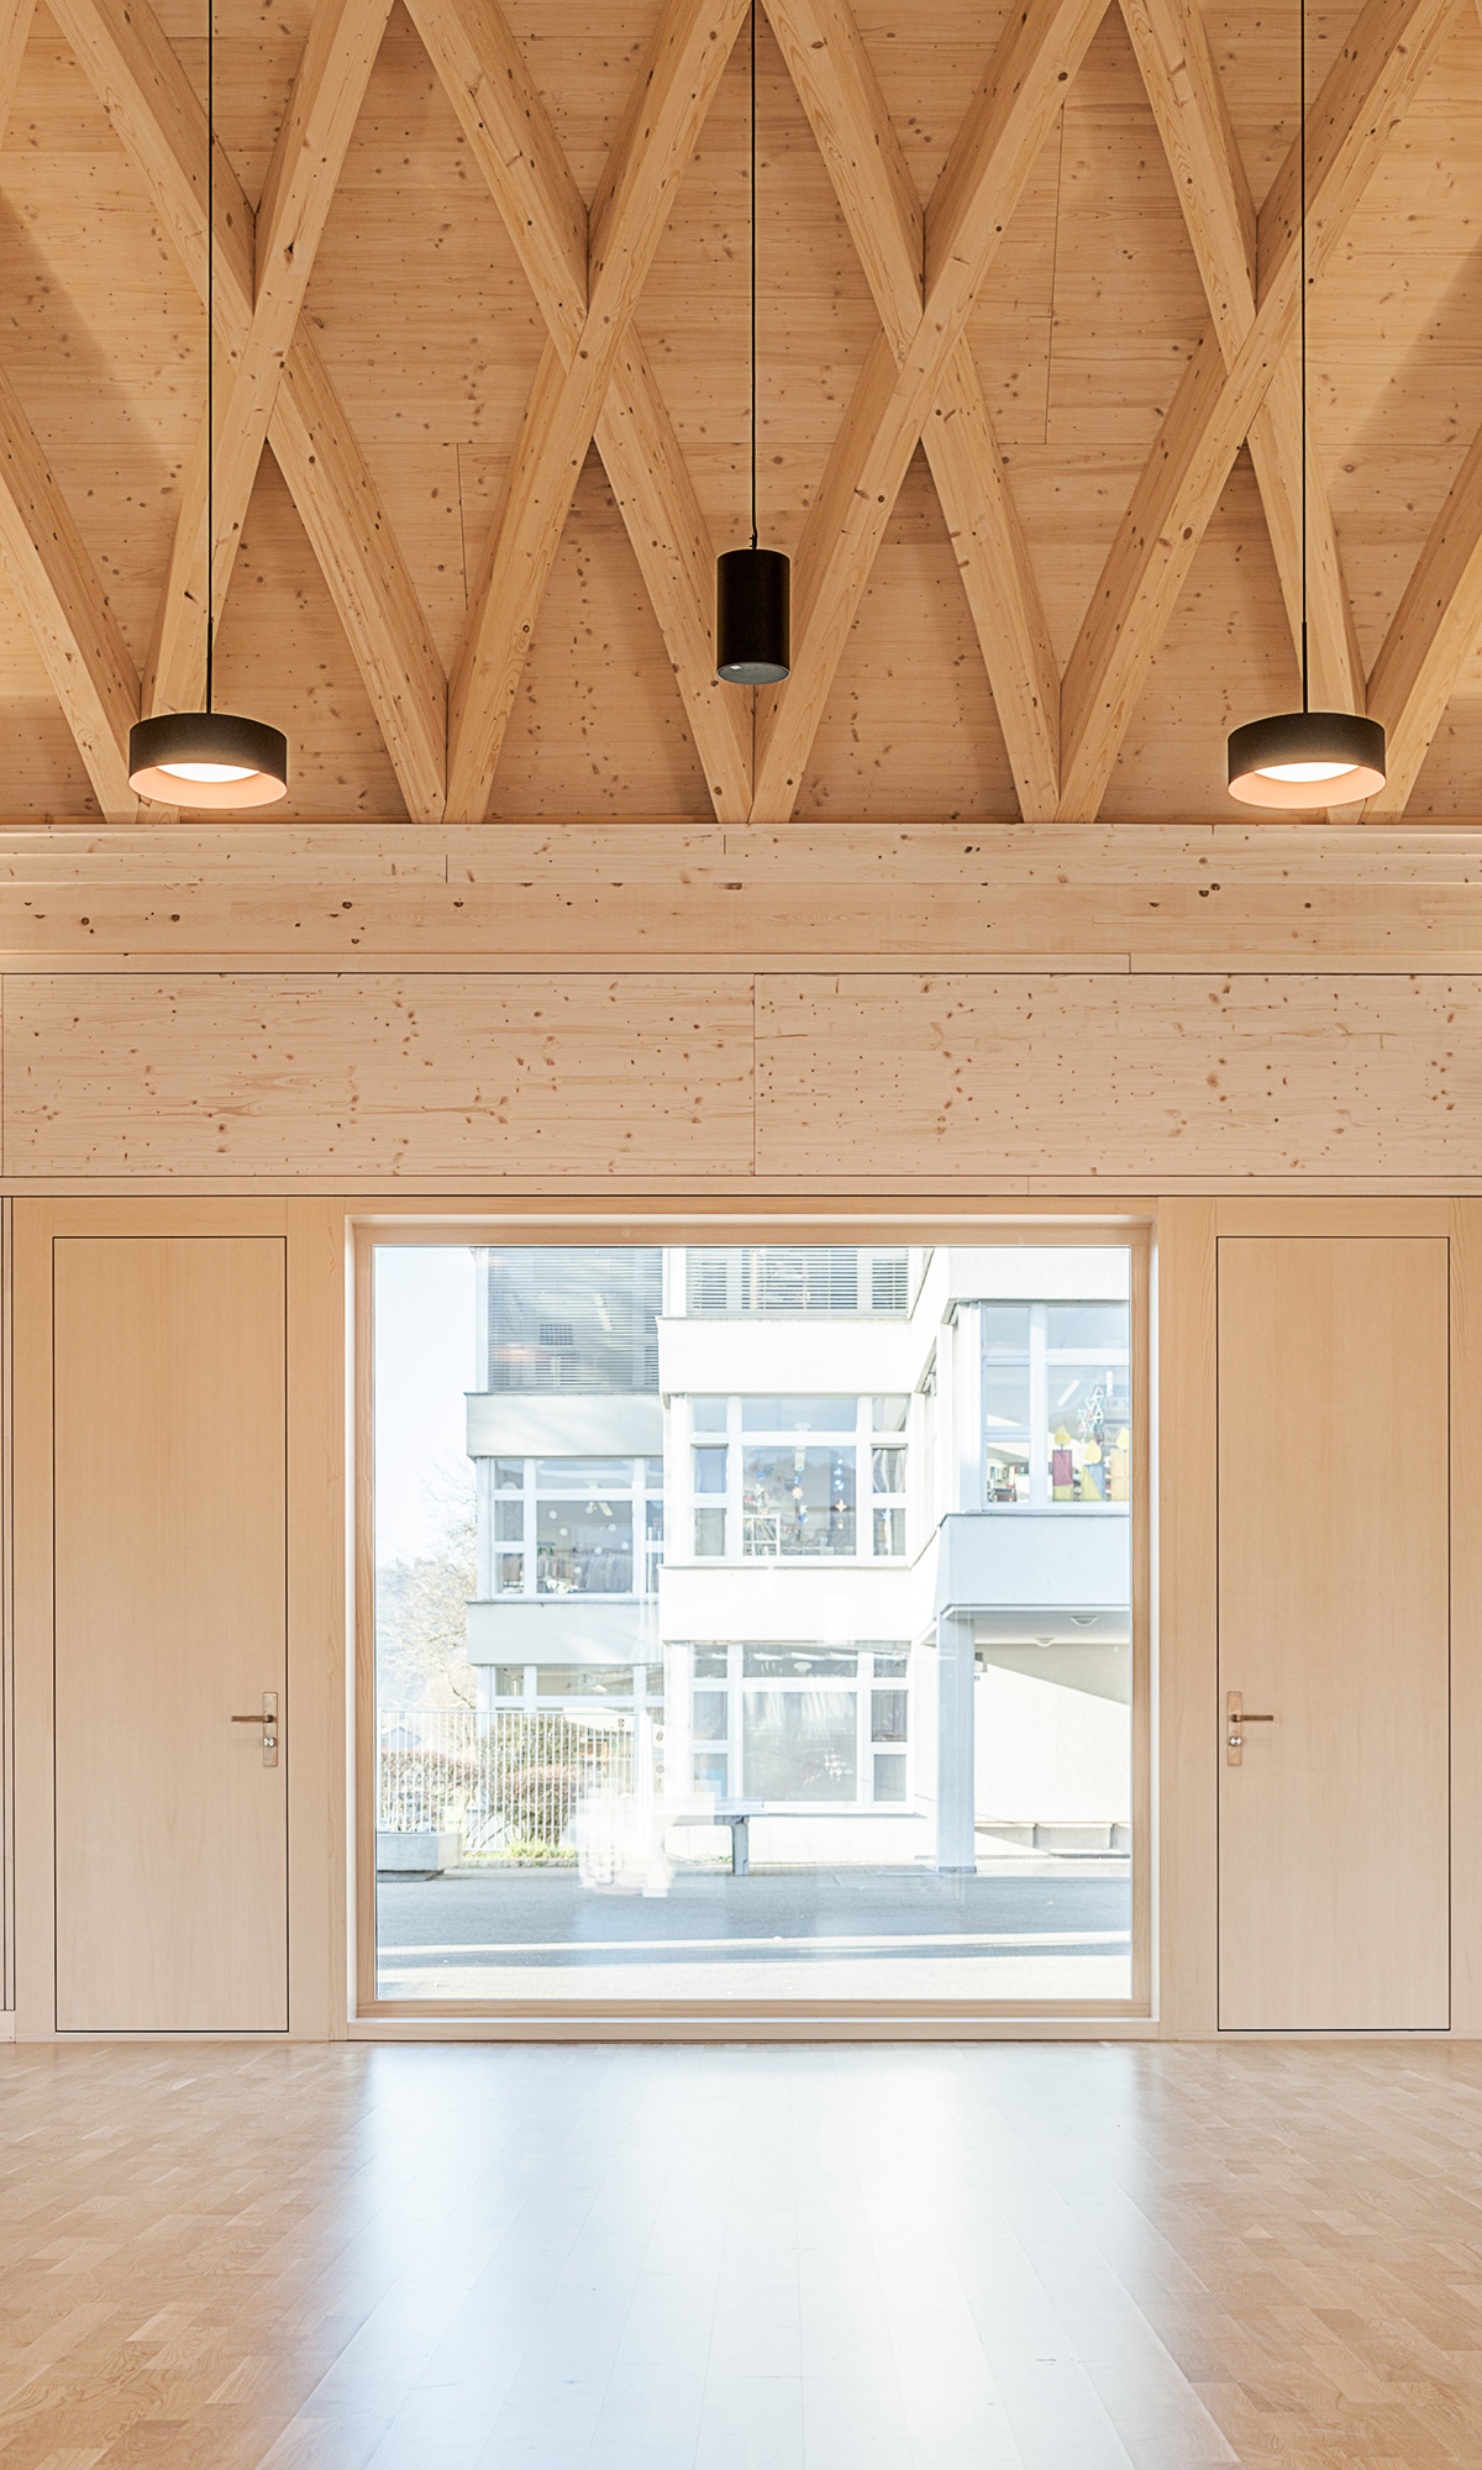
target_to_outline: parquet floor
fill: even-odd
[[[1304,2470],[1482,2470],[1482,2047],[1397,2046],[583,2049],[154,2046],[0,2050],[0,2470],[803,2470],[1196,2470],[1231,2461]]]

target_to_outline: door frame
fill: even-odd
[[[56,2022],[52,1390],[53,1244],[58,1237],[274,1236],[287,1239],[288,1650],[284,1748],[288,1772],[289,2038],[324,2039],[343,2035],[343,1903],[337,1854],[344,1826],[342,1706],[336,1651],[343,1630],[342,1479],[334,1381],[343,1382],[343,1330],[325,1310],[324,1271],[335,1263],[341,1224],[339,1205],[297,1201],[21,1200],[11,1211],[11,1547],[15,1869],[14,1896],[15,2037],[29,2041],[153,2038],[149,2035],[58,2033]],[[185,2037],[282,2041],[276,2032]]]

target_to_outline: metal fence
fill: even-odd
[[[501,1712],[487,1717],[467,1707],[426,1711],[382,1709],[378,1716],[378,1829],[399,1832],[446,1829],[462,1831],[465,1851],[493,1858],[551,1858],[569,1849],[571,1824],[581,1804],[591,1796],[631,1793],[634,1768],[632,1718],[615,1713],[598,1721],[549,1709]]]

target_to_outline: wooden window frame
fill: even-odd
[[[1149,2030],[1156,2016],[1154,1925],[1158,1856],[1153,1801],[1154,1613],[1152,1575],[1155,1441],[1152,1281],[1155,1210],[1151,1203],[912,1206],[867,1212],[822,1202],[814,1215],[795,1207],[574,1202],[568,1205],[448,1203],[347,1208],[352,1364],[347,1498],[351,1520],[352,1881],[350,2031],[356,2035],[497,2033],[500,2039],[666,2039],[680,2032],[716,2039],[773,2038],[779,2030],[800,2038],[973,2037],[985,2027]],[[1132,1977],[1129,1997],[1112,2000],[464,2000],[386,2000],[375,1996],[375,1739],[372,1252],[380,1245],[460,1245],[498,1239],[516,1226],[524,1242],[677,1244],[819,1241],[822,1220],[832,1241],[866,1244],[1018,1243],[1127,1249],[1132,1261],[1131,1395],[1135,1438],[1132,1510]]]

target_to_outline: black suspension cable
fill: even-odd
[[[757,493],[757,201],[756,0],[752,0],[750,12],[750,467],[751,546],[754,551],[758,545]]]

